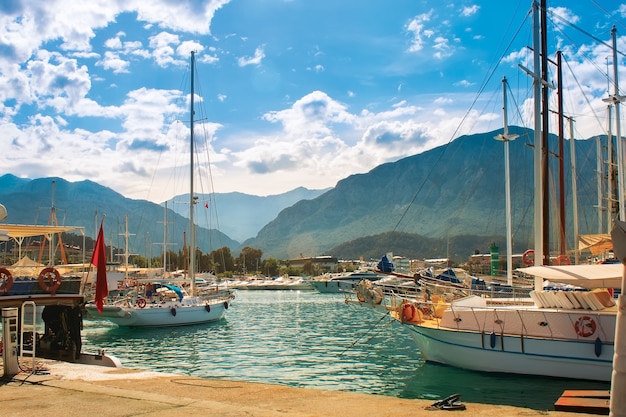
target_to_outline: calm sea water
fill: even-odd
[[[455,393],[462,393],[461,401],[520,406],[541,410],[552,410],[554,403],[565,389],[609,389],[610,384],[594,382],[471,372],[424,362],[405,328],[380,312],[344,302],[344,295],[322,294],[312,291],[240,291],[223,321],[207,325],[152,329],[125,329],[99,320],[86,320],[83,332],[84,352],[101,348],[118,357],[126,368],[145,369],[210,378],[219,378],[332,390],[360,392],[405,398],[436,400]]]

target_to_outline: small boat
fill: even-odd
[[[135,291],[130,291],[117,300],[104,304],[102,313],[98,313],[95,303],[86,304],[86,309],[92,318],[104,319],[120,326],[135,327],[151,327],[174,326],[198,324],[217,321],[223,318],[234,296],[230,293],[225,294],[221,293],[213,295],[193,296],[188,294],[182,287],[171,284],[163,284],[153,283],[154,292],[147,294],[136,295]]]
[[[392,302],[392,316],[405,325],[426,360],[478,371],[512,373],[603,381],[611,381],[617,308],[614,299],[606,289],[607,285],[619,289],[623,265],[541,266],[526,268],[526,273],[558,283],[555,273],[562,273],[562,279],[577,288],[562,290],[533,290],[530,299],[517,299],[489,298],[473,295],[455,299],[449,302],[433,295],[430,300],[403,297]]]
[[[336,275],[326,275],[309,281],[310,285],[316,290],[321,293],[340,293],[353,291],[356,286],[362,281],[377,281],[386,277],[385,275],[372,271],[365,270]]]
[[[119,359],[106,354],[104,349],[94,353],[82,352],[82,306],[85,301],[83,290],[89,268],[89,264],[61,265],[45,265],[21,256],[21,246],[25,238],[44,236],[51,241],[53,246],[55,237],[63,233],[78,230],[84,235],[84,228],[77,226],[39,225],[24,225],[0,223],[0,227],[8,238],[17,242],[20,259],[15,265],[0,266],[0,306],[3,310],[3,320],[15,321],[14,331],[8,327],[4,328],[4,353],[14,348],[20,355],[7,355],[4,365],[5,376],[22,371],[8,363],[15,361],[16,367],[18,356],[21,358],[21,365],[28,365],[32,357],[32,372],[36,371],[35,358],[43,358],[75,363],[113,367],[122,367]],[[4,210],[4,206],[0,204],[0,213]],[[14,311],[15,319],[11,318]]]
[[[86,310],[94,317],[101,318],[112,322],[120,326],[145,327],[179,326],[215,322],[222,319],[234,298],[234,293],[230,291],[219,291],[214,294],[197,295],[196,282],[195,260],[196,250],[194,214],[195,197],[193,184],[194,168],[194,160],[192,156],[190,166],[190,191],[189,214],[190,224],[189,274],[190,290],[188,294],[182,287],[168,284],[158,287],[167,290],[155,300],[152,295],[131,295],[103,306],[99,309],[96,303],[91,303],[86,306]],[[191,95],[190,118],[190,153],[194,156],[194,88],[195,54],[192,50],[190,67]]]

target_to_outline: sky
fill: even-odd
[[[532,127],[532,81],[519,64],[533,70],[531,1],[466,1],[444,2],[437,0],[151,0],[0,0],[0,172],[27,178],[61,177],[69,181],[91,180],[131,198],[161,202],[188,191],[189,151],[190,55],[195,52],[196,192],[238,192],[263,196],[283,193],[302,186],[313,190],[334,187],[339,180],[447,143],[461,135],[502,129],[502,78],[509,80],[508,123]],[[564,98],[566,114],[575,118],[575,138],[584,139],[606,132],[606,103],[601,100],[614,93],[611,27],[617,28],[618,63],[623,64],[626,47],[626,3],[606,0],[559,1],[548,3],[548,53],[552,59],[557,48],[562,49],[565,64]],[[551,68],[549,78],[554,81],[556,71]]]

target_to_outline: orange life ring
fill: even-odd
[[[13,282],[13,278],[11,273],[8,269],[4,268],[0,268],[0,295],[2,295],[7,294],[10,289],[12,286]]]
[[[592,335],[596,332],[597,327],[595,321],[589,316],[580,316],[576,321],[574,325],[574,329],[578,335],[584,337],[588,337]]]
[[[564,255],[559,255],[556,259],[555,261],[555,265],[570,265],[571,263],[569,257],[568,257]]]
[[[522,263],[526,266],[533,266],[535,262],[534,261],[534,253],[535,253],[534,249],[528,249],[523,253],[522,258]],[[532,259],[529,259],[531,255],[532,255]]]
[[[137,301],[137,306],[140,308],[144,308],[146,305],[146,299],[142,298],[139,298]]]
[[[410,303],[406,303],[403,307],[402,312],[402,316],[403,320],[408,322],[412,321],[415,317],[417,313],[417,309],[414,305]]]
[[[51,267],[47,267],[42,270],[39,275],[38,280],[40,287],[45,291],[55,295],[57,291],[61,284],[62,279],[60,274],[56,269]]]

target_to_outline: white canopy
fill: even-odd
[[[579,235],[579,250],[582,251],[588,249],[594,255],[605,253],[613,250],[613,244],[612,239],[610,234],[588,234],[584,235]]]
[[[29,225],[7,224],[0,224],[0,229],[6,231],[9,237],[15,239],[38,236],[46,236],[58,233],[66,232],[75,230],[79,230],[84,235],[84,227],[74,226],[62,226],[40,225]]]
[[[571,284],[577,286],[588,288],[621,288],[624,265],[620,263],[614,264],[567,265],[559,266],[533,266],[525,268],[519,268],[518,271],[544,279],[559,282]]]

